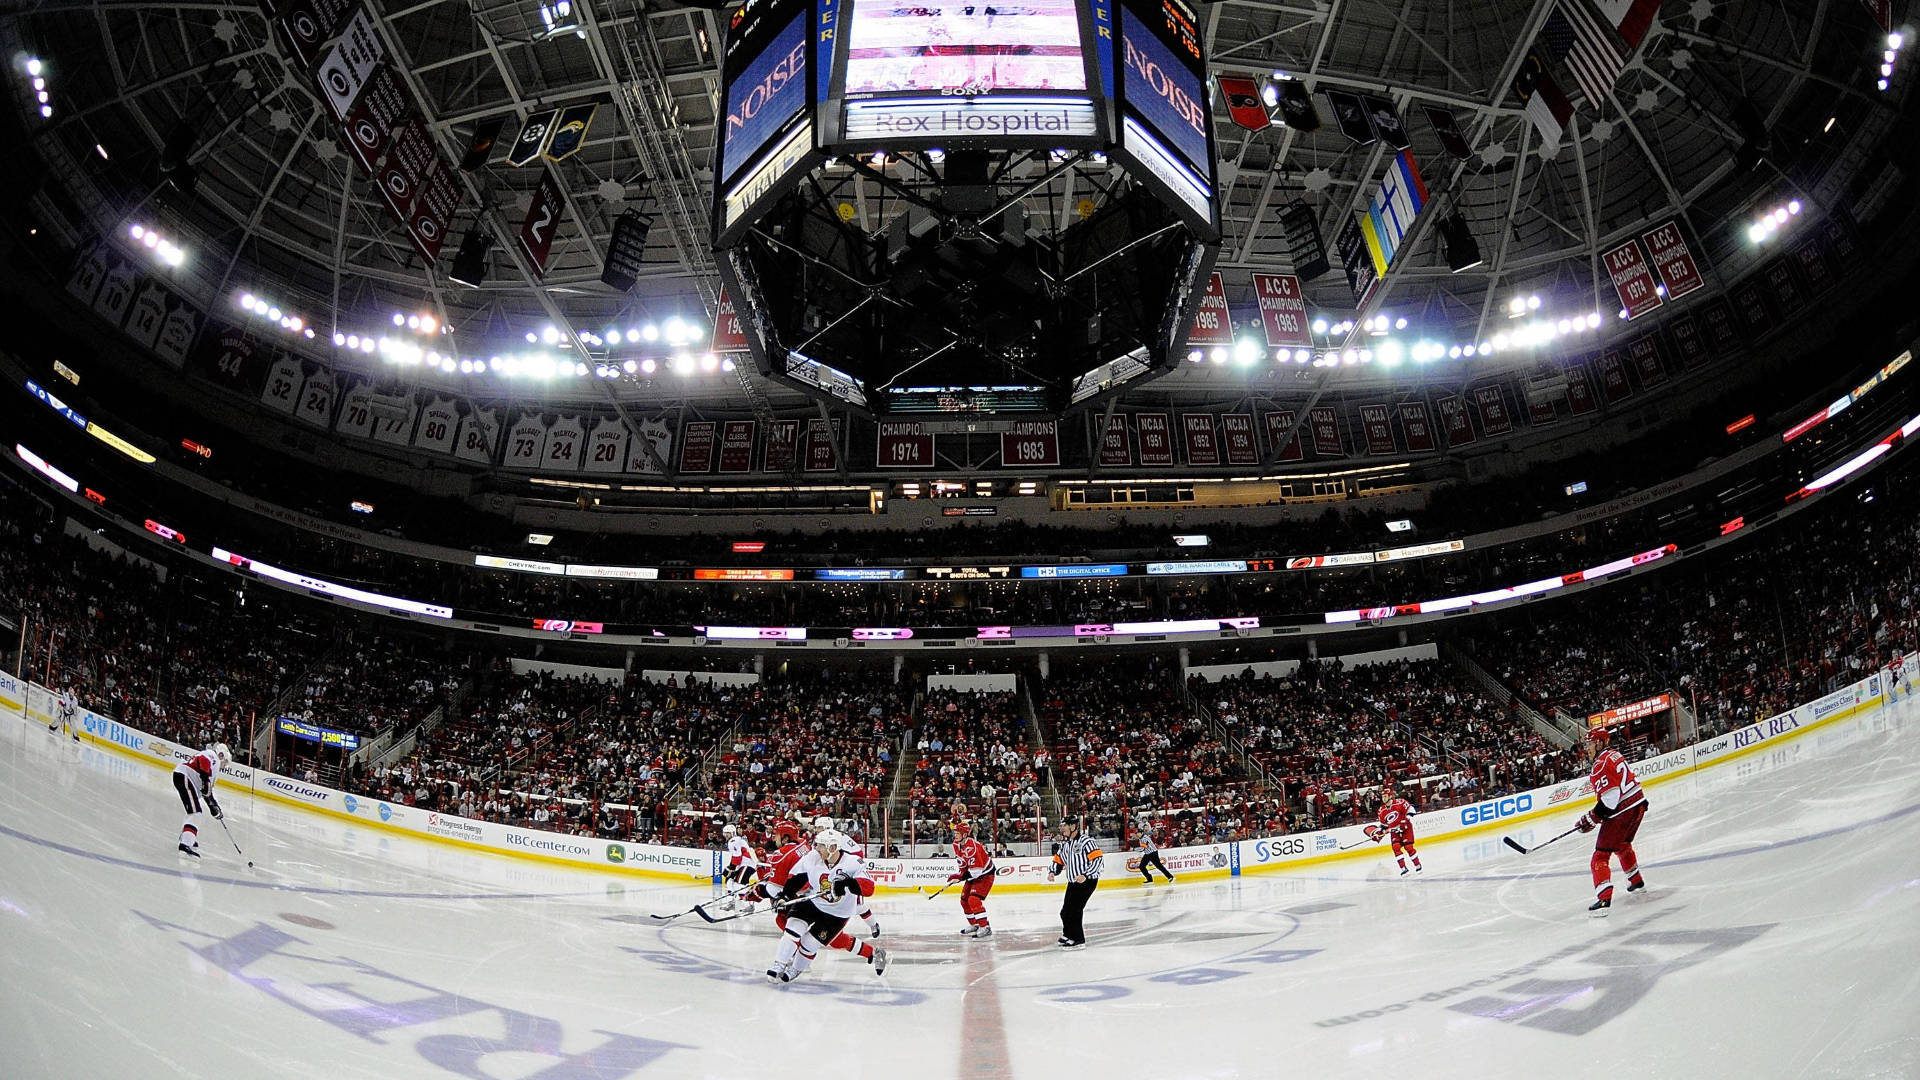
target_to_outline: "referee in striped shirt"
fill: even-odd
[[[1074,950],[1086,947],[1083,919],[1084,909],[1097,885],[1103,864],[1103,854],[1091,837],[1084,836],[1084,820],[1063,820],[1061,827],[1063,842],[1056,847],[1048,877],[1050,883],[1060,872],[1069,876],[1061,913],[1063,931],[1057,943],[1063,949]]]

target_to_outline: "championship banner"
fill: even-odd
[[[391,65],[383,63],[373,73],[344,122],[346,141],[352,156],[365,175],[375,175],[376,165],[387,146],[389,134],[408,115],[411,100],[394,75]]]
[[[1339,431],[1336,411],[1330,407],[1314,407],[1308,413],[1308,426],[1311,430],[1316,456],[1325,457],[1344,457],[1345,450]]]
[[[1792,251],[1796,257],[1812,291],[1817,294],[1825,291],[1835,283],[1834,277],[1827,264],[1824,240],[1817,234],[1811,234],[1793,246]]]
[[[1504,435],[1512,431],[1512,419],[1508,409],[1502,387],[1498,384],[1477,387],[1473,392],[1473,399],[1479,410],[1484,433],[1490,437]]]
[[[549,109],[530,114],[507,151],[506,160],[509,165],[521,167],[531,163],[539,157],[545,148],[547,139],[559,113],[559,109]]]
[[[1820,222],[1817,230],[1827,243],[1829,252],[1837,269],[1843,272],[1857,261],[1858,247],[1854,237],[1850,219],[1846,217],[1844,211],[1838,210]]]
[[[347,23],[339,39],[319,64],[315,77],[336,121],[343,120],[377,65],[385,58],[385,51],[366,11],[362,7]]]
[[[1629,321],[1658,307],[1662,301],[1652,274],[1635,240],[1630,240],[1605,253],[1603,259],[1623,308],[1627,311]]]
[[[1249,413],[1230,413],[1220,417],[1222,437],[1225,447],[1225,461],[1231,465],[1257,465],[1260,460],[1253,415]]]
[[[1739,347],[1740,333],[1731,304],[1722,296],[1701,303],[1697,310],[1704,330],[1715,354],[1725,354]]]
[[[1435,404],[1449,447],[1456,448],[1473,443],[1477,438],[1467,415],[1464,402],[1456,396],[1449,394],[1436,399]]]
[[[354,5],[352,0],[283,0],[275,8],[275,18],[284,42],[297,60],[302,70],[312,70],[323,44],[337,33],[348,12]]]
[[[377,186],[385,203],[397,222],[404,225],[418,194],[421,182],[434,163],[435,153],[430,137],[421,119],[417,115],[408,118],[400,127],[392,132],[391,148],[377,174]]]
[[[460,189],[456,186],[448,167],[436,156],[432,168],[422,182],[420,191],[408,219],[407,228],[416,248],[430,266],[437,261],[453,216],[460,203]]]
[[[1798,312],[1806,304],[1807,297],[1794,275],[1791,256],[1781,255],[1767,264],[1762,273],[1783,314],[1790,315]]]
[[[1621,352],[1618,348],[1610,347],[1602,350],[1598,362],[1602,394],[1608,404],[1614,404],[1631,397],[1634,392],[1628,380]]]
[[[1133,465],[1133,454],[1129,437],[1127,417],[1123,414],[1115,413],[1108,417],[1107,428],[1103,434],[1098,456],[1098,464],[1103,467],[1127,467]]]
[[[1188,466],[1209,466],[1219,464],[1219,447],[1214,426],[1214,419],[1211,413],[1181,413],[1181,419],[1186,447]]]
[[[1688,369],[1707,362],[1711,356],[1711,348],[1696,318],[1690,313],[1669,318],[1667,325],[1672,336],[1682,369]]]
[[[1255,80],[1243,77],[1232,77],[1221,75],[1217,79],[1222,96],[1226,102],[1231,121],[1249,132],[1258,132],[1270,127],[1272,122]]]
[[[1268,349],[1313,347],[1306,305],[1299,277],[1288,274],[1254,273],[1252,280]]]
[[[1317,219],[1311,207],[1300,201],[1294,201],[1281,208],[1277,215],[1285,235],[1290,259],[1297,278],[1301,280],[1313,280],[1326,273],[1330,268],[1325,245],[1319,230]]]
[[[773,420],[769,425],[763,457],[762,471],[770,473],[785,473],[794,466],[800,422],[796,420]]]
[[[1772,302],[1760,277],[1757,273],[1733,288],[1732,296],[1736,312],[1747,335],[1751,338],[1757,339],[1773,328]]]
[[[1040,421],[1015,421],[1010,430],[1001,433],[1001,457],[1003,467],[1015,468],[1028,467],[1051,467],[1059,465],[1059,445],[1058,420]]]
[[[1633,340],[1626,345],[1627,355],[1637,371],[1643,388],[1650,388],[1666,381],[1667,377],[1660,360],[1657,335],[1650,333]]]
[[[1675,220],[1671,219],[1661,225],[1643,234],[1642,239],[1662,282],[1666,288],[1666,299],[1675,300],[1704,286],[1705,282]]]
[[[804,472],[832,472],[838,468],[838,454],[836,446],[836,437],[838,433],[838,419],[831,423],[827,420],[816,417],[807,421],[805,441],[803,449],[802,468]]]
[[[1403,439],[1409,452],[1431,452],[1436,448],[1431,421],[1426,404],[1419,401],[1408,401],[1400,404],[1398,409]]]
[[[1554,399],[1546,394],[1529,394],[1527,399],[1529,411],[1529,421],[1532,426],[1539,427],[1549,425],[1558,420]]]
[[[885,469],[906,468],[931,468],[934,464],[934,435],[924,431],[919,422],[881,422],[877,425],[875,462],[877,467]]]
[[[710,472],[713,465],[717,424],[711,421],[694,421],[683,424],[681,432],[682,440],[677,471],[682,474],[704,474]]]
[[[544,155],[548,160],[558,163],[578,152],[584,144],[585,137],[598,108],[596,102],[568,106],[560,111],[544,150]]]
[[[1142,412],[1133,414],[1134,424],[1138,435],[1140,464],[1144,466],[1170,466],[1175,463],[1173,446],[1171,438],[1169,414],[1162,412]]]
[[[1190,348],[1217,346],[1231,346],[1233,342],[1231,319],[1225,294],[1222,274],[1216,271],[1211,275],[1207,289],[1196,312],[1187,343]]]
[[[710,351],[721,354],[748,352],[749,346],[739,317],[731,299],[723,288],[719,294]]]
[[[1587,366],[1580,362],[1569,362],[1565,369],[1568,381],[1567,396],[1570,410],[1575,416],[1595,411],[1598,407],[1590,375]]]
[[[758,425],[754,420],[730,420],[723,422],[718,463],[718,472],[724,474],[744,474],[752,471],[753,452]]]
[[[1391,424],[1389,407],[1384,404],[1360,405],[1361,424],[1369,455],[1390,455],[1396,452]]]
[[[1264,413],[1267,443],[1270,452],[1280,446],[1283,438],[1287,440],[1276,456],[1278,462],[1301,462],[1304,458],[1303,444],[1299,430],[1294,430],[1296,414],[1292,409]]]
[[[564,204],[563,195],[550,172],[542,168],[539,183],[532,194],[526,214],[516,236],[522,252],[533,265],[536,275],[544,276],[553,241]]]

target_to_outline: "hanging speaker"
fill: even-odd
[[[450,280],[471,288],[478,287],[486,279],[488,268],[488,257],[492,244],[492,237],[476,226],[467,232],[452,263],[449,273]]]
[[[1467,223],[1455,212],[1442,219],[1439,226],[1450,272],[1457,273],[1481,264],[1483,260],[1476,241]]]
[[[643,267],[643,254],[653,220],[652,216],[630,211],[621,215],[615,222],[605,259],[601,280],[623,294],[633,288]]]

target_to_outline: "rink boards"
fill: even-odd
[[[279,804],[441,844],[586,870],[718,883],[723,853],[719,851],[618,842],[473,820],[328,788],[236,763],[222,774],[221,785]],[[1895,685],[1881,672],[1786,712],[1651,759],[1631,763],[1644,786],[1653,787],[1684,773],[1713,768],[1878,705],[1920,677],[1920,657],[1909,658]],[[1218,844],[1163,849],[1160,855],[1173,875],[1198,878],[1236,876],[1351,858],[1378,857],[1382,847],[1367,843],[1345,852],[1338,849],[1366,838],[1362,824],[1326,830]],[[1591,784],[1582,777],[1481,802],[1415,815],[1414,826],[1421,843],[1504,829],[1556,813],[1584,812]],[[198,752],[84,709],[78,711],[82,738],[99,747],[166,771]],[[872,858],[867,861],[878,888],[900,891],[942,887],[954,865],[949,858],[910,860]],[[43,687],[0,672],[0,709],[21,713],[29,723],[52,723],[54,694]],[[1045,879],[1049,861],[1043,857],[999,858],[996,889],[1060,888]],[[1138,884],[1139,852],[1107,851],[1104,884]]]

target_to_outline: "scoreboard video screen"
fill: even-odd
[[[998,91],[1086,90],[1087,82],[1080,14],[1075,0],[853,0],[844,91],[849,95],[902,92],[974,94]]]
[[[721,140],[718,171],[722,184],[732,180],[810,103],[805,80],[808,68],[807,28],[812,5],[804,0],[754,0],[734,13],[729,29],[723,66],[726,111]]]
[[[1123,0],[1121,14],[1122,59],[1120,84],[1121,146],[1170,189],[1170,193],[1196,216],[1214,223],[1214,176],[1210,110],[1200,32],[1191,9],[1181,0]]]

